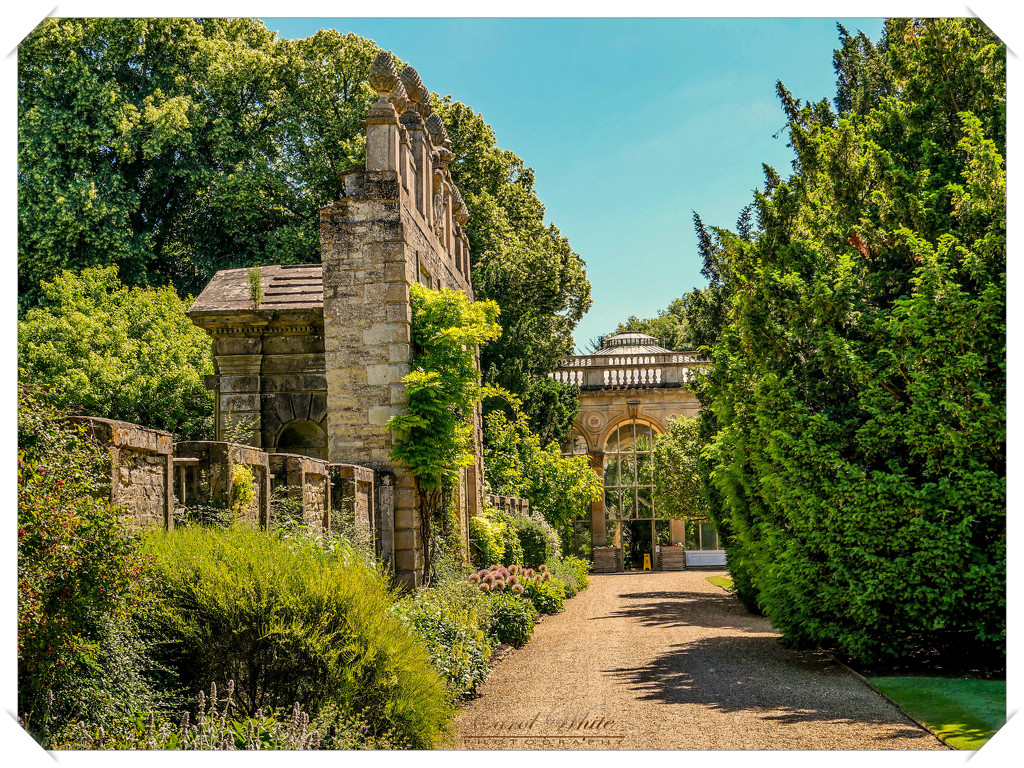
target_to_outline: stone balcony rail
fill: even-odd
[[[708,365],[708,361],[702,360],[695,352],[682,352],[670,354],[570,356],[562,359],[558,368],[548,375],[561,383],[578,386],[583,389],[677,387],[685,386],[693,380],[695,370]]]

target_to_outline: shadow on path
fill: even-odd
[[[725,636],[704,638],[669,648],[651,663],[641,666],[616,668],[603,671],[629,687],[639,699],[672,704],[697,704],[719,712],[749,711],[761,719],[787,724],[818,722],[860,723],[875,726],[889,726],[877,738],[882,741],[894,738],[935,738],[891,708],[879,709],[878,695],[836,664],[808,655],[801,655],[782,647],[776,636],[748,637]]]
[[[629,606],[613,610],[602,616],[593,617],[589,620],[624,619],[633,619],[648,627],[694,626],[738,630],[746,632],[773,632],[767,620],[757,621],[761,617],[753,617],[737,599],[728,593],[683,591],[650,591],[625,593],[616,597],[634,602]],[[763,626],[752,626],[752,621],[759,625],[763,621]]]

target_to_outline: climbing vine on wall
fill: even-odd
[[[422,527],[427,573],[436,554],[434,528],[439,527],[443,535],[450,524],[438,519],[444,506],[444,489],[456,487],[460,469],[474,462],[472,422],[473,409],[484,396],[498,393],[495,388],[481,385],[477,359],[477,347],[500,336],[499,307],[494,301],[471,301],[463,292],[446,289],[434,290],[415,284],[410,289],[414,353],[411,372],[403,378],[409,400],[403,411],[388,422],[388,428],[396,435],[391,457],[409,469],[415,481],[425,523]]]

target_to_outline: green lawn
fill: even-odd
[[[732,579],[726,577],[716,576],[706,577],[709,582],[728,591],[733,591],[734,587]]]
[[[912,718],[922,724],[939,737],[950,747],[961,750],[976,750],[981,748],[1006,721],[1005,681],[919,677],[870,677],[870,684],[894,701]]]

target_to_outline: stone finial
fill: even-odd
[[[403,83],[401,80],[397,80],[396,84],[389,94],[388,99],[400,115],[407,109],[411,102]]]
[[[453,207],[453,218],[460,226],[464,226],[468,224],[469,218],[469,213],[468,208],[457,186],[452,185]]]
[[[430,94],[424,87],[420,94],[420,99],[412,104],[412,109],[416,111],[424,120],[433,113],[432,103]]]
[[[370,85],[380,96],[381,101],[385,100],[385,95],[394,90],[397,84],[401,83],[391,53],[387,51],[381,51],[374,59],[367,79]]]
[[[412,101],[418,101],[420,90],[426,90],[416,69],[407,65],[402,71],[399,76],[406,89]]]
[[[438,114],[432,112],[429,116],[425,118],[425,126],[432,143],[437,146],[444,146],[450,142],[443,120]]]

